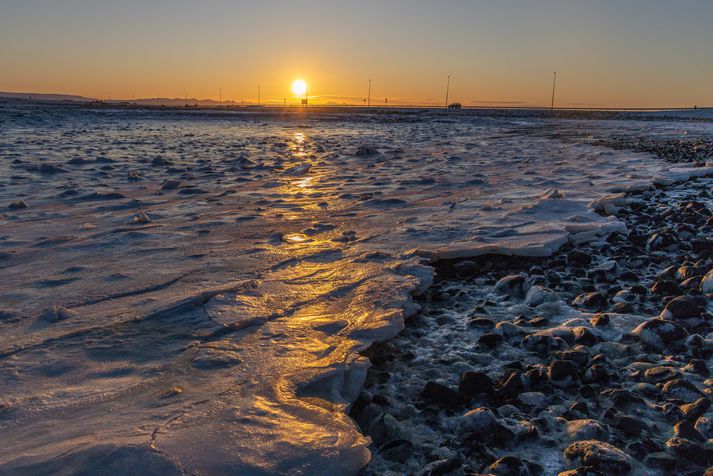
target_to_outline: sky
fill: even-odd
[[[713,106],[713,0],[285,0],[110,0],[0,0],[0,91],[74,94],[103,99],[170,97],[218,98],[222,89],[222,100],[256,102],[258,84],[263,102],[298,101],[289,86],[297,77],[307,81],[312,103],[361,103],[368,93],[368,79],[372,79],[371,103],[443,104],[450,74],[450,99],[466,106],[550,106],[553,72],[557,72],[556,105],[564,107],[670,107]]]

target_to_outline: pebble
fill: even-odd
[[[492,379],[486,374],[482,372],[467,371],[462,374],[460,380],[458,391],[467,395],[476,396],[483,394],[490,396],[494,393],[494,385]]]
[[[608,306],[608,301],[606,297],[602,293],[598,292],[590,292],[578,295],[573,302],[573,306],[582,307],[591,310],[597,311],[601,311],[605,310]]]
[[[23,200],[16,200],[18,201],[11,202],[8,207],[9,209],[13,210],[17,210],[25,208],[28,208],[28,204]]]
[[[396,338],[412,358],[384,360],[380,372],[388,371],[390,380],[371,394],[385,393],[380,409],[397,414],[404,392],[417,392],[434,377],[445,383],[459,379],[458,391],[448,386],[430,388],[438,397],[412,399],[419,410],[409,414],[408,422],[428,444],[415,443],[406,464],[411,468],[426,468],[430,463],[451,461],[454,474],[629,474],[703,474],[712,463],[708,439],[713,439],[711,408],[713,382],[707,364],[713,354],[709,342],[713,318],[706,308],[713,290],[712,251],[713,216],[710,211],[709,181],[662,189],[637,192],[617,216],[629,228],[629,235],[614,234],[593,244],[565,245],[562,251],[549,258],[471,258],[460,266],[452,264],[422,302],[426,319],[407,324],[403,337]],[[534,454],[550,461],[553,451],[561,454],[565,467],[543,469],[525,459]],[[414,365],[413,356],[425,350],[432,352],[432,362]],[[398,474],[409,471],[406,467],[390,466]],[[475,401],[480,407],[461,415]]]
[[[586,440],[573,443],[566,448],[563,454],[566,460],[575,464],[581,464],[592,467],[597,471],[611,475],[623,475],[628,473],[632,467],[632,458],[621,450],[610,444],[596,440]]]
[[[497,281],[494,289],[496,293],[522,299],[529,288],[525,277],[521,275],[508,275]]]
[[[607,433],[602,425],[598,421],[591,419],[579,419],[575,420],[569,421],[566,424],[566,432],[569,439],[573,441],[597,439],[595,440],[601,440],[606,437]]]
[[[686,338],[688,334],[683,327],[671,321],[660,319],[650,319],[637,327],[631,334],[638,336],[642,343],[651,347],[662,350],[675,344],[678,344]]]
[[[679,296],[669,301],[661,315],[662,319],[680,320],[690,318],[699,318],[705,310],[707,304],[705,299],[689,296]]]
[[[420,395],[424,401],[446,408],[453,409],[461,407],[467,402],[467,397],[463,394],[449,387],[434,381],[428,381]]]

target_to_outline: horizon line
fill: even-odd
[[[226,99],[221,101],[213,98],[151,97],[128,99],[123,98],[111,99],[98,98],[71,93],[58,93],[15,91],[0,91],[0,98],[9,98],[26,101],[33,96],[40,96],[45,97],[36,99],[54,102],[93,102],[119,105],[123,103],[161,107],[182,108],[187,107],[253,106],[276,107],[301,107],[298,99],[293,99],[285,104],[285,100],[269,99],[261,99],[260,103],[252,99]],[[713,105],[709,106],[688,105],[684,106],[610,106],[594,105],[588,106],[581,103],[567,103],[553,108],[558,110],[647,111],[712,109]],[[312,103],[311,107],[333,107],[378,108],[382,109],[393,108],[446,108],[445,101],[440,103],[433,101],[425,102],[401,102],[397,99],[390,103],[380,103],[369,106],[360,103],[336,102]],[[550,109],[549,105],[528,104],[521,101],[498,101],[470,100],[469,104],[450,100],[448,104],[459,103],[463,109]],[[159,104],[163,101],[183,102],[183,105],[173,105]],[[47,96],[67,97],[53,99]],[[324,97],[315,94],[314,98]],[[158,106],[154,105],[158,101]]]

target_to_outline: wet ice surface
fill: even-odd
[[[368,362],[356,352],[401,330],[403,318],[416,310],[409,294],[428,284],[432,273],[410,249],[430,257],[448,257],[489,252],[546,255],[576,233],[601,234],[619,224],[594,214],[586,205],[607,191],[645,184],[665,166],[651,156],[592,147],[586,137],[641,130],[666,136],[700,132],[700,124],[571,121],[504,119],[433,114],[337,116],[229,115],[0,105],[0,396],[1,466],[32,472],[33,464],[59,464],[77,470],[91,468],[100,456],[128,472],[285,473],[331,474],[355,471],[368,460],[367,442],[344,412],[361,387]],[[362,145],[378,153],[356,154]]]

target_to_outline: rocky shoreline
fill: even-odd
[[[629,193],[618,215],[630,232],[576,246],[568,245],[549,258],[486,256],[471,260],[437,263],[435,283],[419,301],[422,311],[408,321],[406,328],[397,338],[371,347],[366,354],[373,363],[364,388],[350,414],[372,441],[372,459],[361,474],[494,474],[498,475],[673,474],[696,475],[713,473],[713,426],[711,359],[713,352],[711,298],[713,291],[713,179],[701,178],[665,187]]]

